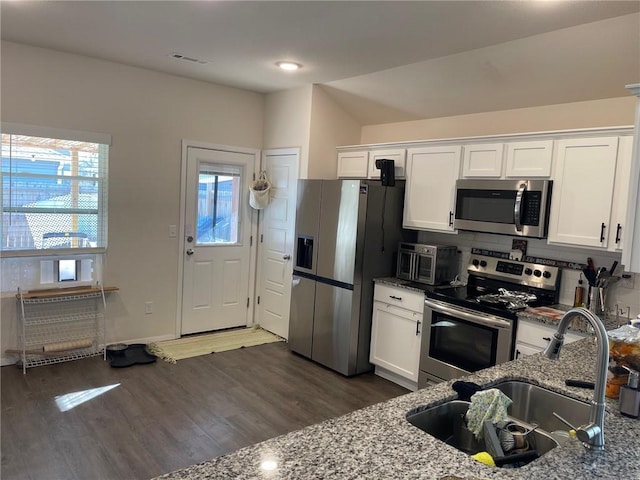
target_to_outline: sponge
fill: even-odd
[[[477,461],[486,465],[493,467],[497,466],[496,465],[494,461],[492,456],[487,452],[483,451],[473,455],[470,457]]]

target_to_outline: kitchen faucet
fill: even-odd
[[[604,326],[599,317],[587,309],[581,307],[568,310],[562,317],[553,338],[544,352],[547,357],[553,360],[557,359],[564,341],[564,335],[570,322],[575,316],[582,317],[590,323],[595,332],[597,346],[595,388],[593,398],[590,406],[589,423],[576,428],[576,435],[585,447],[597,450],[604,450],[604,430],[605,396],[607,373],[609,358],[608,337]]]

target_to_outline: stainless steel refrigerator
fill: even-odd
[[[373,278],[393,275],[398,243],[403,240],[402,215],[404,182],[397,182],[397,186],[389,187],[381,186],[379,181],[349,180],[298,180],[298,189],[293,280],[290,314],[289,343],[291,350],[338,372],[348,376],[371,370],[369,356],[373,294]]]

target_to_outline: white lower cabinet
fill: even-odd
[[[541,352],[544,350],[557,330],[557,326],[542,323],[534,320],[520,318],[518,321],[515,356],[516,359],[525,356]],[[584,338],[588,335],[572,332],[566,332],[564,343],[568,344]]]
[[[376,284],[375,290],[372,323],[372,333],[370,355],[370,362],[376,366],[375,373],[380,376],[411,390],[416,390],[418,378],[420,349],[422,329],[424,294],[401,288],[397,288]],[[404,308],[398,305],[410,306],[410,308]]]

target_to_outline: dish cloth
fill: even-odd
[[[483,422],[488,419],[494,424],[508,419],[507,414],[507,409],[512,403],[511,399],[498,389],[495,388],[477,392],[471,396],[471,403],[466,415],[467,425],[468,429],[474,434],[477,439],[481,439],[483,435]]]

